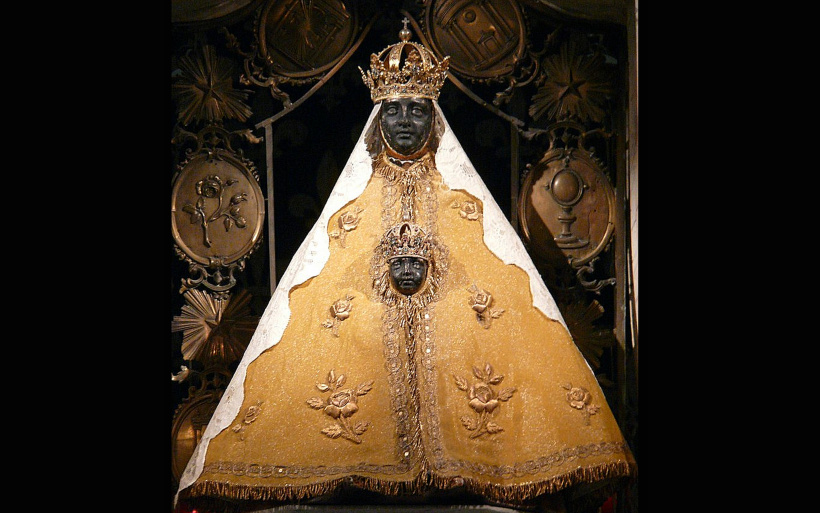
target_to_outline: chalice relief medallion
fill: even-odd
[[[588,185],[584,183],[583,178],[569,166],[570,157],[566,156],[562,161],[563,167],[553,175],[551,179],[544,187],[550,194],[553,200],[560,206],[561,210],[557,217],[561,227],[561,232],[553,238],[560,249],[575,249],[583,247],[589,244],[589,239],[579,238],[572,230],[573,223],[577,220],[577,216],[573,213],[573,207],[580,202]]]
[[[555,148],[548,150],[527,176],[522,187],[519,206],[519,211],[524,239],[543,257],[551,260],[560,255],[571,260],[573,265],[579,266],[591,261],[607,247],[614,231],[615,203],[614,192],[600,164],[592,154],[581,148]]]

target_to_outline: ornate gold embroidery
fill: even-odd
[[[340,323],[349,317],[352,309],[351,301],[355,297],[348,294],[343,298],[338,300],[331,306],[330,310],[333,317],[325,321],[322,326],[326,328],[330,328],[333,336],[338,337],[338,327]]]
[[[473,366],[473,374],[480,381],[470,386],[466,380],[458,376],[454,375],[456,386],[461,390],[467,392],[470,407],[478,414],[478,419],[463,415],[460,420],[467,430],[472,431],[470,438],[476,438],[485,434],[493,434],[503,431],[502,427],[490,420],[493,411],[500,406],[500,402],[507,402],[513,395],[517,388],[506,388],[497,393],[492,386],[500,384],[505,376],[501,375],[494,376],[492,366],[487,362],[483,370]]]
[[[349,210],[342,213],[338,219],[339,230],[332,231],[329,235],[333,238],[338,239],[342,248],[347,247],[345,242],[348,231],[349,232],[356,229],[361,219],[359,215],[364,209],[354,206],[352,211]]]
[[[561,386],[567,391],[567,400],[571,407],[580,410],[584,414],[586,426],[590,424],[590,416],[596,414],[600,409],[600,407],[595,405],[591,405],[592,397],[589,391],[581,387],[572,387],[571,383],[566,383]]]
[[[366,431],[369,426],[369,422],[358,422],[352,427],[347,419],[357,412],[359,408],[357,401],[359,397],[367,394],[372,389],[373,380],[359,385],[354,389],[340,389],[346,381],[346,376],[342,374],[336,377],[334,370],[330,370],[325,383],[317,383],[315,387],[322,392],[333,392],[326,401],[317,397],[309,399],[306,403],[313,409],[322,410],[329,416],[337,420],[337,424],[324,428],[321,432],[330,438],[334,439],[340,436],[357,444],[363,442],[359,436]]]
[[[461,460],[445,460],[436,468],[449,472],[468,471],[496,478],[506,479],[527,473],[532,474],[557,470],[563,466],[604,454],[628,454],[629,448],[625,442],[598,442],[563,448],[538,458],[519,462],[511,465],[492,465]],[[339,475],[365,471],[389,474],[397,474],[407,472],[410,467],[405,463],[394,465],[372,465],[364,463],[330,467],[322,465],[314,466],[292,466],[226,461],[217,461],[205,465],[202,471],[217,474],[244,476],[264,479]]]
[[[389,270],[384,254],[375,247],[370,272],[373,285],[371,299],[385,303],[382,319],[383,349],[387,364],[392,413],[396,423],[396,451],[402,465],[411,465],[414,461],[425,460],[421,437],[419,419],[420,402],[418,386],[416,347],[417,340],[424,345],[423,365],[432,365],[433,332],[432,323],[432,303],[439,299],[438,291],[441,279],[449,269],[448,248],[435,239],[438,203],[433,177],[437,173],[432,152],[408,164],[407,168],[394,162],[383,152],[373,159],[374,174],[383,178],[381,205],[381,224],[384,232],[402,220],[413,220],[434,237],[432,265],[423,289],[407,298],[391,288],[389,278]],[[402,357],[402,353],[406,354],[406,363]]]
[[[244,416],[243,420],[232,427],[232,432],[239,434],[240,440],[244,440],[244,431],[247,425],[251,424],[258,417],[261,412],[261,405],[263,401],[258,400],[255,405],[249,406]]]
[[[461,203],[457,201],[452,204],[451,208],[459,209],[459,215],[463,218],[472,221],[481,219],[483,215],[480,211],[478,206],[476,202],[468,200]]]
[[[423,225],[428,229],[434,219],[437,208],[437,199],[430,179],[434,166],[432,153],[429,153],[414,161],[406,168],[391,161],[384,151],[373,162],[374,173],[385,178],[386,186],[382,207],[387,217],[383,217],[383,222],[387,221],[390,226],[397,221],[393,207],[398,198],[400,204],[399,219],[406,221],[413,221]],[[416,219],[419,207],[427,219]]]
[[[493,298],[491,294],[473,284],[467,291],[471,293],[469,303],[471,307],[476,313],[477,320],[485,329],[489,329],[493,318],[498,318],[504,313],[505,309],[500,309],[494,310],[489,308],[493,302]]]

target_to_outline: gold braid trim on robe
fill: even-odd
[[[211,480],[197,483],[180,497],[186,498],[207,497],[219,497],[236,500],[287,502],[326,495],[335,491],[344,484],[389,496],[418,495],[428,491],[431,486],[441,490],[464,486],[466,490],[476,493],[495,502],[517,505],[526,504],[528,500],[541,495],[555,493],[574,485],[621,478],[632,475],[635,469],[633,465],[624,462],[604,465],[593,468],[578,468],[565,475],[546,481],[513,485],[501,485],[485,483],[470,479],[454,484],[453,479],[432,475],[419,474],[413,481],[393,482],[359,476],[339,478],[313,485],[280,487],[267,485],[239,485]],[[597,499],[606,499],[617,487],[612,483],[600,489],[596,495]]]

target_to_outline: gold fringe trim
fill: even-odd
[[[212,497],[219,497],[232,500],[267,501],[288,502],[316,497],[331,493],[344,484],[349,484],[365,490],[391,496],[414,494],[420,493],[426,488],[420,477],[425,474],[419,474],[419,478],[411,481],[385,481],[381,479],[358,476],[353,476],[333,479],[325,482],[308,485],[278,487],[261,485],[241,485],[224,482],[206,481],[198,483],[180,492],[180,498]]]
[[[505,485],[485,482],[470,478],[462,478],[466,489],[494,501],[513,503],[522,503],[544,494],[552,494],[581,483],[592,483],[608,479],[623,478],[634,476],[637,470],[636,465],[626,462],[619,462],[589,467],[584,467],[576,469],[565,474],[542,481],[521,484]],[[453,477],[444,477],[434,476],[431,484],[438,488],[445,489],[461,485],[454,483]]]
[[[415,479],[408,481],[388,481],[378,478],[359,476],[344,477],[307,485],[270,486],[264,485],[244,485],[208,480],[199,482],[179,492],[180,498],[215,497],[234,500],[287,502],[311,498],[331,493],[343,484],[349,484],[365,490],[391,496],[420,494],[429,491],[431,487],[443,490],[460,487],[464,487],[466,491],[476,493],[492,501],[514,504],[521,504],[541,495],[555,493],[576,485],[620,478],[633,478],[637,473],[637,465],[627,462],[619,462],[589,467],[582,467],[549,479],[530,483],[506,485],[485,482],[472,478],[439,476],[427,471],[420,472]],[[614,486],[608,486],[601,489],[608,495]]]

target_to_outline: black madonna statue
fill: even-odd
[[[223,503],[237,508],[333,500],[344,489],[392,503],[434,502],[458,494],[459,500],[541,511],[573,511],[600,504],[613,489],[636,472],[635,462],[592,371],[573,342],[554,301],[518,237],[464,153],[436,102],[449,65],[415,42],[405,26],[399,42],[371,56],[370,69],[361,73],[375,106],[320,217],[286,270],[232,379],[182,476],[176,500],[188,504]]]

